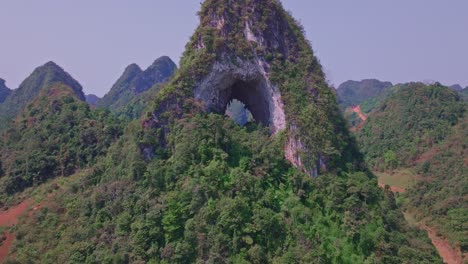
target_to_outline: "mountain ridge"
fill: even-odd
[[[20,85],[17,89],[13,90],[12,92],[0,106],[0,129],[3,129],[8,126],[10,122],[22,109],[36,97],[38,96],[42,89],[46,88],[55,83],[63,83],[71,87],[76,94],[79,100],[85,101],[85,98],[82,86],[68,73],[55,63],[50,61],[34,69],[34,70]]]
[[[148,68],[143,71],[138,65],[134,63],[127,66],[122,74],[106,95],[97,102],[96,106],[99,108],[108,108],[113,111],[118,111],[123,109],[134,98],[151,88],[152,86],[166,82],[174,73],[177,67],[173,61],[168,56],[162,56],[154,61]]]

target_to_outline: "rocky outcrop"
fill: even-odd
[[[146,157],[153,157],[148,153],[157,153],[156,148],[165,146],[165,135],[170,132],[171,123],[187,115],[193,115],[196,111],[224,114],[227,106],[232,100],[236,99],[244,103],[257,122],[269,127],[273,137],[279,134],[287,136],[284,145],[286,158],[295,166],[314,176],[327,169],[327,163],[346,164],[344,157],[351,156],[344,153],[349,150],[349,144],[343,141],[349,136],[336,103],[335,93],[327,85],[321,67],[301,29],[294,20],[283,8],[279,1],[263,0],[217,1],[206,0],[200,13],[200,24],[187,47],[181,62],[181,67],[177,76],[164,87],[155,101],[155,107],[152,115],[142,122],[146,138],[158,136],[159,146],[142,143],[140,148]]]
[[[286,128],[286,124],[284,107],[279,89],[271,84],[265,73],[262,63],[254,63],[247,61],[240,61],[235,64],[216,62],[211,71],[203,80],[200,84],[194,87],[194,95],[196,99],[204,103],[205,110],[222,113],[226,108],[228,104],[231,100],[236,99],[244,103],[251,112],[255,120],[271,128],[272,135]]]

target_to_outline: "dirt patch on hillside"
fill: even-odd
[[[402,193],[406,192],[406,189],[401,187],[395,186],[390,186],[389,184],[390,190],[394,193]],[[379,188],[380,186],[383,190],[385,188],[386,184],[379,182]]]
[[[0,227],[10,227],[16,225],[18,222],[19,217],[23,215],[32,203],[32,200],[26,200],[21,203],[4,211],[0,211]],[[3,234],[0,235],[0,243],[1,241],[0,250],[0,263],[2,263],[8,255],[10,249],[13,241],[15,238],[14,234],[7,231]]]
[[[462,264],[463,262],[462,252],[461,252],[460,248],[456,249],[453,249],[447,239],[444,238],[437,235],[437,231],[433,228],[429,227],[425,225],[421,225],[421,228],[427,231],[429,237],[439,253],[439,254],[443,259],[445,263],[450,264]]]
[[[367,116],[362,112],[360,105],[355,106],[351,107],[351,111],[357,114],[361,120],[365,122],[367,120]]]

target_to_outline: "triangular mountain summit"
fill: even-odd
[[[181,60],[179,72],[157,97],[155,108],[151,116],[145,122],[145,127],[160,130],[160,146],[164,146],[165,136],[170,129],[171,120],[180,118],[195,111],[224,113],[227,105],[234,99],[243,102],[250,111],[257,122],[269,127],[272,134],[284,133],[285,139],[284,146],[286,158],[297,167],[311,175],[317,176],[320,170],[326,171],[349,162],[353,149],[336,101],[335,95],[326,83],[322,69],[303,33],[303,29],[298,24],[283,8],[280,2],[272,0],[230,1],[206,0],[199,15],[201,23],[192,37]],[[141,145],[140,149],[150,157],[157,151],[157,146]]]
[[[18,113],[36,97],[38,96],[43,89],[49,87],[53,84],[58,83],[62,83],[70,87],[76,95],[78,99],[84,101],[85,97],[82,90],[82,86],[69,74],[54,62],[51,61],[35,69],[32,74],[21,83],[18,89],[15,89],[0,107],[0,129],[5,128],[11,119],[15,117]]]

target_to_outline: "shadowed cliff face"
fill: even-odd
[[[5,82],[4,80],[0,78],[0,103],[4,102],[6,98],[10,95],[11,91],[5,84]]]
[[[265,0],[237,1],[217,1],[209,0],[204,2],[200,14],[200,24],[188,44],[180,65],[180,69],[173,79],[158,93],[152,115],[142,122],[145,132],[158,131],[159,148],[165,146],[166,138],[174,121],[197,112],[212,112],[224,114],[227,104],[234,99],[243,102],[250,111],[257,122],[269,127],[272,135],[283,132],[287,139],[284,143],[285,156],[293,164],[314,177],[329,167],[335,167],[360,160],[349,153],[355,152],[336,102],[335,94],[327,85],[320,65],[314,55],[309,43],[304,37],[302,29],[296,22],[283,8],[279,1]],[[141,144],[141,149],[146,157],[152,157],[158,146]]]

